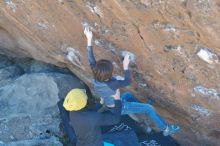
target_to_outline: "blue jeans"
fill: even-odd
[[[134,95],[129,92],[125,92],[121,97],[122,105],[122,115],[127,114],[145,113],[145,114],[149,116],[151,120],[155,123],[160,130],[164,130],[167,126],[167,124],[164,119],[161,118],[151,104],[141,103]]]

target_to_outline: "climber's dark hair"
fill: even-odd
[[[102,59],[98,61],[97,61],[96,65],[93,69],[93,73],[95,80],[100,81],[105,81],[109,80],[112,76],[113,70],[113,65],[111,61],[103,59]]]

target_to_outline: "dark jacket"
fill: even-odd
[[[114,104],[114,100],[112,96],[115,94],[117,89],[127,86],[131,83],[131,74],[129,70],[124,70],[124,78],[123,80],[119,80],[114,77],[107,81],[101,82],[94,80],[93,83],[94,88],[95,92],[98,96],[98,97],[103,99],[104,103],[106,106],[110,106]],[[88,55],[88,59],[92,70],[95,70],[96,66],[96,62],[93,51],[93,47],[91,46],[87,46]]]
[[[77,139],[77,146],[103,146],[103,141],[101,131],[101,126],[112,125],[116,124],[120,121],[121,107],[121,101],[119,100],[115,100],[115,107],[113,108],[113,112],[105,113],[100,113],[92,111],[85,110],[73,112],[70,112],[70,125],[74,128]]]

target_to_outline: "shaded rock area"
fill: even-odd
[[[111,59],[115,65],[114,74],[121,74],[121,61],[125,52],[132,54],[132,64],[133,82],[131,86],[126,89],[134,92],[139,98],[145,102],[148,98],[152,99],[160,114],[170,122],[177,123],[182,127],[182,132],[175,137],[182,146],[217,146],[220,142],[220,83],[220,63],[219,59],[220,53],[220,4],[219,0],[76,0],[49,0],[45,1],[35,0],[30,1],[20,0],[2,0],[0,3],[0,53],[10,56],[29,57],[59,66],[68,68],[85,82],[91,84],[92,74],[86,58],[86,42],[83,33],[83,28],[89,26],[94,33],[94,52],[98,59],[102,58]],[[2,62],[0,66],[7,65],[8,69],[0,71],[4,74],[4,81],[0,83],[3,88],[9,87],[14,80],[11,76],[15,74],[19,77],[20,74],[34,70],[38,73],[37,65],[31,69],[28,67],[22,69],[14,66],[13,62]],[[22,83],[29,84],[20,80],[16,84]],[[34,79],[34,75],[25,75]],[[52,82],[51,76],[47,81]],[[43,79],[45,75],[39,75]],[[18,91],[14,88],[10,90]],[[8,96],[5,92],[3,96]]]
[[[63,144],[59,140],[59,136],[62,136],[62,132],[60,130],[60,120],[59,111],[57,106],[57,102],[60,98],[64,98],[67,93],[71,88],[71,86],[77,77],[74,76],[71,72],[64,68],[60,68],[55,66],[31,59],[25,58],[13,58],[0,55],[0,110],[0,146],[33,146],[40,145],[49,146],[53,145],[60,146]],[[84,84],[79,81],[79,84]]]

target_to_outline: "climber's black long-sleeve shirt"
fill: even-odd
[[[103,141],[101,131],[101,126],[113,125],[118,123],[120,121],[121,109],[121,101],[119,100],[115,100],[115,107],[113,108],[113,112],[104,113],[100,113],[86,110],[73,112],[70,112],[70,124],[74,129],[76,134],[77,140],[77,146],[103,146]]]

